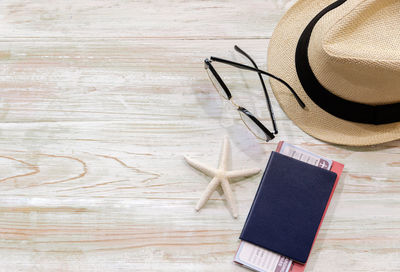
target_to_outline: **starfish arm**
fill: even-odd
[[[185,159],[188,164],[194,168],[205,174],[210,177],[214,177],[215,176],[217,172],[216,169],[209,167],[197,161],[191,159],[185,156],[184,157]]]
[[[228,206],[234,218],[236,218],[238,217],[238,213],[236,204],[234,198],[233,193],[230,186],[229,182],[226,178],[221,181],[221,185],[223,189]]]
[[[216,177],[214,177],[210,183],[208,185],[206,189],[201,196],[197,204],[196,205],[195,209],[198,211],[201,209],[216,189],[220,182],[220,180]]]
[[[240,170],[228,171],[227,173],[227,177],[230,178],[234,179],[237,178],[242,178],[251,176],[257,174],[261,171],[259,168],[254,168],[250,169],[246,169]]]
[[[228,169],[229,160],[230,154],[230,144],[229,140],[227,136],[225,136],[224,140],[223,145],[220,156],[219,169],[224,171]]]

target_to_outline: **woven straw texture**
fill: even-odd
[[[400,0],[348,0],[344,4],[325,15],[317,24],[311,37],[309,52],[310,64],[314,73],[322,85],[336,95],[349,100],[374,105],[400,102],[400,16]],[[340,119],[319,108],[305,93],[297,77],[295,65],[295,52],[298,40],[305,27],[321,10],[335,1],[331,0],[299,0],[283,17],[275,30],[270,43],[268,53],[268,69],[271,73],[281,76],[293,87],[308,107],[304,109],[300,108],[291,94],[284,86],[274,80],[270,80],[273,91],[282,108],[293,122],[307,133],[321,140],[337,144],[356,146],[371,145],[392,141],[400,138],[400,122],[383,125],[370,125],[351,122]]]

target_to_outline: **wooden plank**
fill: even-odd
[[[67,1],[55,0],[50,3],[46,0],[30,1],[23,1],[3,0],[0,4],[0,37],[24,38],[28,37],[45,38],[69,38],[73,37],[108,38],[153,38],[162,39],[169,38],[190,39],[205,38],[209,39],[224,38],[265,38],[270,36],[276,23],[282,15],[291,2],[287,0],[256,0],[249,2],[244,2],[239,0],[223,1],[181,1],[177,0],[163,1],[122,1],[95,0],[85,1],[73,0]]]

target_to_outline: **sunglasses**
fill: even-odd
[[[267,72],[260,70],[254,60],[244,51],[235,45],[233,49],[245,57],[252,63],[253,67],[239,63],[215,57],[210,57],[210,59],[205,59],[204,63],[205,65],[205,69],[212,83],[217,91],[223,99],[230,101],[232,105],[236,108],[243,122],[253,135],[259,139],[267,142],[275,138],[278,133],[276,122],[272,108],[271,103],[262,75],[266,75],[278,81],[286,86],[294,96],[299,105],[305,109],[305,105],[290,85],[280,78]],[[235,103],[232,97],[232,95],[229,89],[211,63],[216,62],[232,66],[241,69],[257,72],[264,92],[273,127],[273,133],[268,129],[249,111],[245,108]]]

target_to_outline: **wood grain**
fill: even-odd
[[[233,46],[237,44],[250,53],[261,67],[265,67],[268,40],[277,22],[293,1],[272,0],[266,1],[109,1],[17,1],[5,0],[0,2],[0,253],[0,271],[247,271],[231,262],[238,245],[238,238],[262,174],[232,184],[240,216],[236,221],[230,215],[222,194],[217,192],[198,214],[193,207],[210,179],[189,168],[183,160],[183,154],[216,166],[221,142],[225,134],[232,138],[232,168],[264,168],[270,151],[276,149],[276,142],[260,143],[244,128],[236,111],[221,100],[211,85],[203,68],[202,59],[211,55],[240,60],[234,53]],[[315,245],[306,271],[400,271],[400,141],[366,148],[349,148],[329,145],[306,135],[289,120],[273,98],[273,103],[280,131],[278,140],[285,140],[345,164],[345,171]],[[222,66],[218,67],[240,102],[250,108],[268,124],[268,114],[257,77]]]

